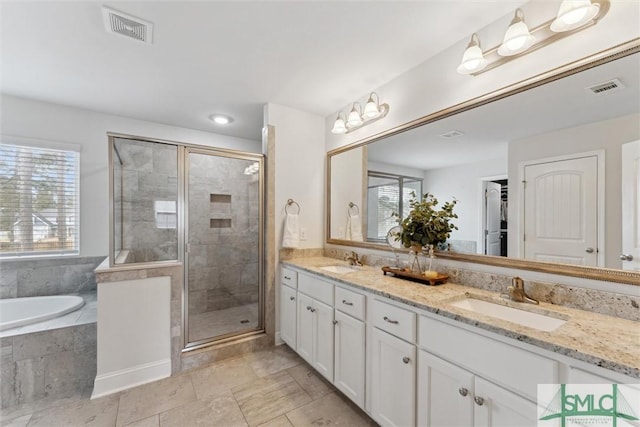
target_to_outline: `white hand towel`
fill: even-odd
[[[345,237],[344,235],[345,240],[351,240],[351,216],[349,215],[347,215],[347,220],[345,230]]]
[[[348,221],[349,228],[348,226],[348,232],[350,235],[350,240],[355,241],[363,241],[363,238],[361,222],[359,215],[351,215]]]
[[[285,248],[298,248],[299,244],[299,221],[298,214],[291,214],[287,213],[285,217],[283,234],[282,247]]]

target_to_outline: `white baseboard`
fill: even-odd
[[[91,399],[101,397],[127,389],[164,378],[171,376],[171,359],[164,359],[158,361],[136,366],[134,367],[99,375],[94,379],[94,387]]]
[[[280,332],[278,330],[275,334],[275,344],[276,346],[284,344],[284,342],[281,338],[280,336]]]

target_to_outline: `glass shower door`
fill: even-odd
[[[262,293],[262,176],[262,157],[250,154],[235,156],[225,152],[187,148],[186,187],[185,195],[186,215],[186,300],[187,313],[186,320],[187,339],[186,348],[244,333],[261,330],[263,326]]]

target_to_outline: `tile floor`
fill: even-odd
[[[217,427],[238,426],[369,426],[376,425],[368,416],[337,391],[289,348],[283,345],[267,350],[220,362],[103,398],[91,400],[84,396],[58,401],[52,401],[3,410],[0,416],[0,425],[13,427],[102,426],[162,427],[169,426],[213,426]]]
[[[251,303],[230,308],[201,313],[189,316],[189,341],[194,342],[199,340],[241,331],[256,329],[258,325],[259,310],[258,303]]]

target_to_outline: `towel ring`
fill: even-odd
[[[301,210],[300,205],[292,199],[288,199],[288,200],[285,206],[285,213],[289,214],[290,213],[287,209],[291,206],[294,205],[297,207],[297,211],[296,214],[299,214]]]
[[[360,211],[359,212],[359,208],[355,203],[351,202],[350,202],[348,206],[349,206],[348,213],[349,216],[352,217],[352,210],[355,210],[355,215],[359,215]]]

